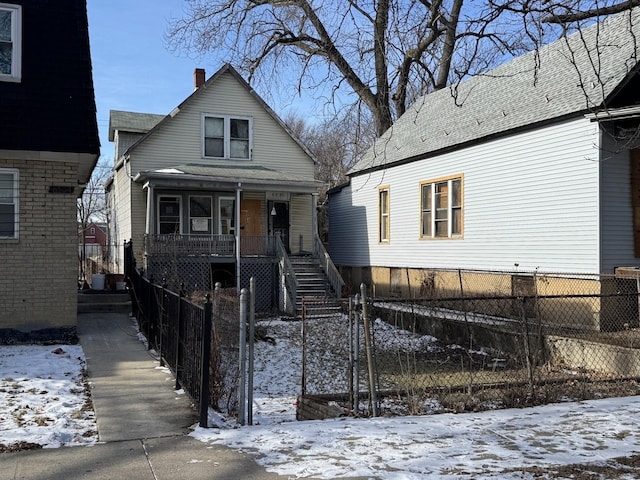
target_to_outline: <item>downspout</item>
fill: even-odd
[[[236,209],[235,216],[235,226],[236,258],[236,286],[238,295],[241,289],[241,262],[240,239],[240,228],[241,230],[240,221],[240,215],[241,211],[240,207],[241,187],[241,182],[238,182],[236,192],[236,196],[235,205]]]
[[[153,196],[154,188],[151,183],[147,182],[142,189],[147,189],[147,202],[146,215],[145,234],[148,235],[153,234],[155,229],[153,228],[154,222],[153,223],[154,215],[154,201],[153,203],[154,194]]]

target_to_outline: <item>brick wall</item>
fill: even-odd
[[[77,311],[77,271],[78,265],[77,250],[76,193],[49,193],[50,187],[72,187],[77,190],[78,166],[75,162],[11,161],[0,159],[0,168],[19,168],[20,191],[19,196],[19,240],[0,240],[0,329],[14,329],[27,332],[50,328],[75,327]]]

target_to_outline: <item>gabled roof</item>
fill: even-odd
[[[227,73],[231,74],[254,98],[264,109],[289,135],[314,162],[316,161],[313,155],[294,133],[291,130],[257,93],[231,65],[227,63],[208,79],[203,85],[198,88],[167,115],[159,119],[147,133],[128,148],[123,154],[123,157],[133,152],[137,147],[151,136],[166,123],[179,114],[181,109],[188,103],[199,96],[205,94],[207,88],[212,88],[218,78]],[[134,115],[148,115],[148,122],[155,120],[156,115],[142,114],[136,114],[133,112],[127,112],[131,121],[146,121],[144,120],[135,120]],[[109,139],[112,140],[111,121],[110,128]],[[119,162],[117,162],[116,167],[118,166]]]
[[[632,74],[636,75],[638,48],[640,44],[640,7],[611,17],[600,23],[508,62],[486,73],[462,82],[455,89],[444,89],[424,96],[416,101],[375,143],[362,160],[353,167],[349,174],[384,168],[397,164],[431,156],[483,140],[569,116],[587,113],[603,107],[614,92]]]
[[[114,110],[110,110],[109,129],[109,141],[113,141],[115,132],[117,130],[135,133],[146,133],[158,124],[166,115],[142,113]]]

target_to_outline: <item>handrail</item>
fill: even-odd
[[[296,309],[296,302],[298,285],[296,275],[280,237],[276,235],[275,238],[275,242],[276,254],[278,259],[280,279],[284,279],[284,293],[286,297],[284,306],[286,311],[290,314],[295,315]]]
[[[321,266],[327,277],[332,288],[336,294],[337,298],[341,298],[342,288],[345,284],[338,270],[335,266],[318,235],[314,233],[313,242],[313,254],[320,262]]]

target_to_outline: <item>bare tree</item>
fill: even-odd
[[[83,194],[77,199],[77,210],[78,234],[81,246],[79,250],[79,275],[83,280],[86,276],[86,266],[87,262],[86,255],[86,230],[91,222],[107,223],[107,218],[108,212],[106,206],[106,199],[104,185],[112,171],[108,161],[103,157],[99,161],[95,168],[91,177],[84,190]]]
[[[469,76],[483,72],[510,57],[536,48],[598,17],[633,7],[639,0],[323,0],[186,0],[185,16],[173,21],[167,33],[169,44],[174,48],[204,53],[213,52],[246,72],[252,82],[268,81],[271,88],[277,87],[279,79],[297,78],[297,93],[313,89],[333,103],[338,95],[341,103],[360,104],[369,110],[378,136],[386,131],[419,95],[451,85]]]

